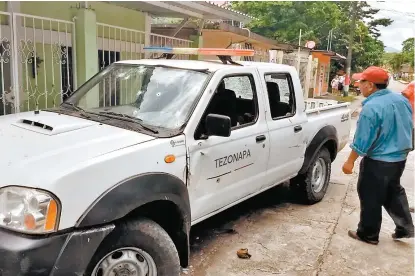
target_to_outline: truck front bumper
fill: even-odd
[[[83,275],[90,261],[98,247],[104,238],[114,229],[114,224],[101,227],[82,231],[82,230],[66,233],[40,237],[31,235],[25,235],[3,229],[0,228],[0,276],[41,276],[52,275],[56,276],[61,275]]]

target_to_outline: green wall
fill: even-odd
[[[8,16],[6,15],[0,15],[0,24],[4,25],[8,24]],[[0,11],[7,12],[7,5],[6,1],[0,1]]]
[[[145,18],[143,13],[133,10],[101,2],[88,2],[91,8],[96,12],[97,22],[113,25],[121,27],[144,31],[145,27]],[[44,1],[23,1],[20,3],[21,7],[21,13],[50,18],[72,21],[72,20],[76,13],[76,9],[80,2],[72,1],[52,1],[48,2]]]
[[[7,5],[6,1],[0,1],[0,11],[2,11],[6,12],[7,10]]]

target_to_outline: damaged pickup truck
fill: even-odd
[[[347,143],[350,131],[350,111],[347,103],[305,100],[297,71],[291,66],[268,63],[246,62],[227,64],[223,62],[161,59],[115,62],[94,76],[57,108],[19,113],[0,117],[0,172],[0,276],[31,275],[95,275],[177,276],[189,261],[189,233],[191,226],[264,191],[289,180],[300,189],[306,202],[312,204],[322,200],[329,184],[331,165],[337,154]]]

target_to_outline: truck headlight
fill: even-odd
[[[27,233],[40,234],[56,231],[60,214],[60,210],[61,208],[57,199],[52,195],[45,191],[23,187],[9,186],[0,189],[0,227],[8,228],[14,230]]]

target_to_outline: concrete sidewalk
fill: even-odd
[[[359,219],[360,206],[356,188],[358,165],[353,175],[343,175],[341,168],[351,150],[348,145],[339,154],[332,166],[331,183],[324,199],[320,203],[310,206],[298,204],[293,196],[285,186],[279,186],[238,205],[192,228],[191,243],[191,266],[185,275],[204,276],[270,276],[274,275],[295,276],[321,275],[328,276],[359,275],[380,276],[389,275],[410,276],[414,275],[414,241],[410,240],[401,242],[393,241],[390,236],[394,230],[394,224],[385,212],[380,242],[378,246],[369,245],[349,238],[346,232],[350,229],[355,230]],[[411,154],[402,180],[412,207],[414,200],[414,154]],[[252,257],[248,259],[239,259],[236,255],[236,251],[241,248],[248,248]],[[351,110],[359,109],[362,98],[351,104]],[[354,137],[356,118],[351,121],[353,126],[349,141]]]

